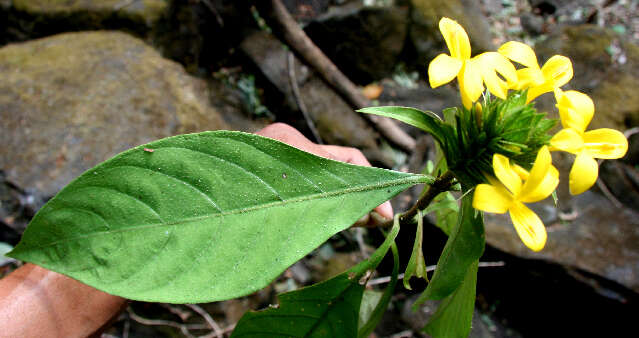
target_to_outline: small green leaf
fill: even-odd
[[[44,206],[33,219],[19,244],[9,255],[67,275],[106,292],[135,300],[178,303],[206,302],[229,299],[249,294],[267,285],[284,270],[335,234],[347,228],[368,211],[412,185],[432,181],[428,177],[342,163],[315,156],[275,140],[241,132],[217,131],[171,137],[126,151],[86,172],[67,186]]]
[[[437,310],[430,319],[428,324],[425,326],[424,331],[433,337],[438,337],[465,338],[469,335],[471,327],[472,318],[474,310],[478,264],[478,261],[474,261],[469,267],[460,286],[450,295],[441,302]]]
[[[359,313],[358,327],[363,327],[370,320],[373,313],[382,297],[384,292],[373,290],[366,289],[364,290]]]
[[[236,325],[232,338],[243,337],[340,337],[351,338],[358,335],[358,323],[361,301],[365,285],[361,280],[369,272],[377,267],[391,246],[395,247],[394,240],[399,231],[399,223],[397,217],[395,224],[380,247],[375,251],[371,257],[352,268],[326,281],[297,290],[279,295],[279,306],[256,312],[247,312]],[[375,317],[375,309],[371,318]]]
[[[404,274],[403,283],[405,288],[411,290],[410,283],[410,278],[414,276],[421,278],[427,279],[427,274],[425,262],[422,249],[423,241],[423,214],[418,211],[417,218],[417,226],[413,248],[411,255]]]
[[[472,263],[480,258],[483,253],[485,242],[485,238],[482,215],[472,207],[472,194],[468,194],[462,198],[462,205],[458,222],[455,228],[451,233],[439,259],[437,264],[437,268],[431,280],[423,294],[419,297],[414,306],[416,306],[428,299],[438,300],[442,299],[450,294],[459,287],[467,273],[469,267]]]
[[[383,106],[379,107],[369,107],[358,110],[358,112],[378,115],[393,118],[418,128],[433,135],[440,143],[445,137],[442,127],[443,122],[439,116],[431,112],[425,112],[415,108],[395,106]]]
[[[358,332],[358,338],[365,338],[369,337],[381,320],[392,298],[398,280],[399,264],[399,259],[398,250],[396,244],[393,242],[391,246],[393,257],[393,269],[391,275],[391,279],[375,308],[370,315],[369,318],[364,325],[360,325]]]
[[[456,224],[459,211],[459,206],[457,201],[450,192],[443,192],[438,195],[431,204],[423,212],[428,213],[435,212],[436,222],[436,226],[440,228],[447,236],[449,236]]]

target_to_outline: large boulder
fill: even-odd
[[[371,81],[379,79],[392,73],[399,56],[403,49],[407,31],[408,19],[408,12],[406,8],[392,7],[371,7],[353,3],[340,7],[333,7],[326,13],[314,19],[304,29],[313,42],[328,56],[345,75],[355,82],[361,84],[366,84]]]
[[[51,196],[85,170],[131,147],[157,139],[177,134],[227,128],[217,110],[209,105],[209,92],[205,82],[187,75],[179,64],[162,58],[157,52],[142,41],[120,32],[86,32],[64,34],[25,43],[9,45],[0,49],[0,157],[0,169],[6,173],[6,180],[26,191],[45,197]]]
[[[547,260],[593,273],[617,282],[639,293],[639,230],[639,213],[628,208],[615,206],[611,201],[596,193],[589,191],[573,198],[573,215],[562,215],[555,208],[550,199],[544,202],[530,205],[544,221],[548,232],[548,240],[544,249],[536,254],[524,246],[515,231],[507,214],[500,215],[486,214],[485,221],[486,237],[487,243],[499,249],[521,257]]]
[[[411,24],[409,32],[409,37],[417,54],[417,59],[421,67],[425,69],[428,63],[436,56],[441,53],[449,53],[439,29],[439,22],[442,17],[448,17],[455,20],[464,27],[470,39],[473,55],[486,51],[494,49],[489,25],[479,6],[479,2],[472,0],[411,0],[412,10]]]
[[[639,85],[639,46],[631,42],[623,36],[611,30],[593,25],[580,25],[578,26],[566,26],[543,42],[535,47],[541,62],[544,62],[553,55],[557,54],[569,57],[573,63],[574,77],[566,87],[586,93],[593,99],[596,111],[589,129],[607,127],[622,130],[639,125],[639,96],[635,94]],[[542,106],[547,109],[555,101],[551,94],[545,94]]]
[[[93,30],[122,30],[141,38],[155,47],[166,57],[182,63],[190,73],[208,72],[229,56],[230,51],[240,41],[244,29],[257,26],[248,9],[248,3],[217,0],[213,1],[151,0],[0,0],[0,46],[7,43],[29,40],[66,32]]]
[[[83,0],[3,0],[0,10],[7,20],[0,24],[5,26],[0,33],[0,42],[22,40],[35,37],[40,37],[66,31],[75,31],[85,29],[120,28],[143,34],[148,31],[166,15],[169,5],[168,1],[162,0],[147,0],[139,1],[117,0],[103,0],[99,1]]]
[[[298,116],[303,116],[298,105],[302,104],[306,107],[309,117],[314,123],[322,139],[328,144],[333,144],[360,148],[368,159],[375,164],[391,167],[395,164],[388,155],[384,153],[378,143],[379,135],[364,118],[361,114],[357,113],[329,86],[317,75],[293,56],[293,72],[289,68],[288,56],[290,52],[275,38],[267,32],[256,32],[247,37],[240,45],[240,49],[255,65],[266,79],[284,99],[283,105],[294,111]],[[295,75],[294,80],[299,92],[299,98],[295,94],[291,75]]]

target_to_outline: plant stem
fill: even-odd
[[[410,209],[402,214],[399,218],[400,224],[405,224],[412,221],[419,210],[424,210],[433,200],[437,195],[450,189],[454,183],[455,176],[451,171],[447,171],[437,178]],[[391,226],[394,222],[390,221],[382,225],[384,227]]]

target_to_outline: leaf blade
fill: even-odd
[[[392,246],[395,261],[398,260],[394,241],[399,231],[399,224],[397,220],[385,240],[370,258],[360,263],[354,267],[326,281],[304,288],[279,295],[279,307],[255,312],[247,312],[236,325],[231,337],[273,337],[279,335],[301,337],[343,337],[348,338],[358,336],[358,327],[360,307],[365,285],[359,281],[368,271],[377,267]],[[386,306],[391,294],[385,294],[369,319],[370,325],[364,325],[363,329],[368,331],[383,312],[378,309]],[[398,269],[397,263],[394,270]],[[397,278],[395,273],[395,284]]]
[[[427,177],[393,172],[381,169],[360,167],[321,158],[301,151],[275,140],[239,132],[216,131],[172,137],[131,149],[89,170],[71,183],[41,209],[25,232],[23,239],[9,255],[67,275],[106,292],[132,299],[181,303],[228,299],[251,293],[266,285],[282,271],[335,233],[344,229],[369,210],[395,194],[416,183],[430,181]]]
[[[357,110],[358,112],[383,116],[393,118],[418,128],[433,135],[440,142],[444,139],[445,135],[442,126],[442,121],[440,117],[431,112],[425,112],[415,108],[396,106],[382,106],[378,107],[368,107]]]
[[[439,300],[444,298],[454,292],[462,282],[467,273],[468,269],[474,261],[479,259],[483,253],[485,244],[485,238],[482,215],[472,207],[472,194],[468,194],[462,198],[462,204],[457,224],[451,233],[438,262],[437,267],[433,276],[424,293],[419,297],[414,306],[418,305],[429,299]]]
[[[474,261],[470,266],[460,286],[450,295],[441,302],[437,310],[424,328],[424,332],[434,337],[456,337],[463,338],[468,337],[471,327],[472,318],[474,311],[478,265],[478,261]]]

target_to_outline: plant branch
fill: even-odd
[[[279,34],[284,41],[321,75],[323,79],[340,93],[350,104],[355,109],[371,106],[371,103],[362,93],[333,63],[311,40],[292,17],[280,0],[272,0],[268,1],[255,1],[254,4],[274,32]],[[395,124],[391,119],[370,114],[364,114],[386,138],[406,151],[413,152],[416,143],[414,139]]]
[[[448,190],[453,186],[455,177],[451,171],[447,171],[436,179],[412,207],[401,215],[399,219],[401,224],[405,224],[409,222],[414,218],[418,211],[426,209],[437,195]],[[382,227],[388,227],[394,222],[390,221],[383,224]]]

